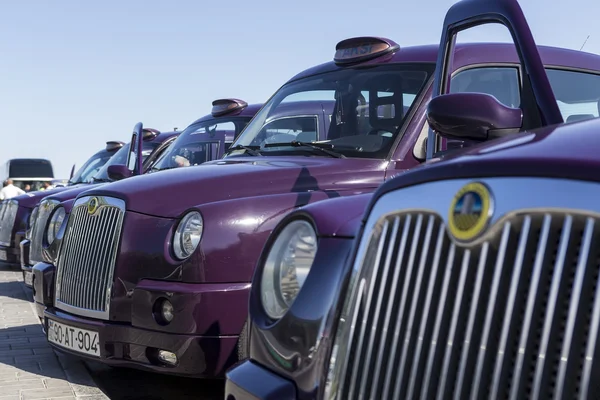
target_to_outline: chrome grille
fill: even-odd
[[[43,200],[38,207],[35,208],[31,218],[31,225],[29,229],[30,247],[29,259],[30,266],[43,261],[42,252],[45,229],[49,218],[52,212],[59,202],[55,200]]]
[[[512,399],[595,398],[600,392],[595,378],[600,371],[599,335],[600,319],[600,213],[547,207],[513,209],[498,218],[482,239],[468,246],[459,245],[448,233],[443,214],[434,207],[421,207],[404,212],[395,211],[376,215],[370,229],[365,231],[338,326],[328,380],[328,398],[345,399]]]
[[[12,232],[14,227],[18,209],[18,202],[13,200],[6,200],[0,203],[0,245],[8,247],[10,246],[13,238]]]
[[[111,293],[114,269],[125,211],[125,202],[119,199],[104,197],[94,197],[88,196],[77,200],[70,215],[58,258],[56,286],[56,306],[67,311],[80,315],[103,319],[108,319],[110,298]],[[94,213],[90,214],[88,207],[91,201],[97,201],[99,205]]]

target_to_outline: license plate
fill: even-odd
[[[7,252],[4,250],[0,250],[0,260],[6,261],[7,259]]]
[[[26,285],[32,286],[33,280],[33,273],[28,271],[24,271],[24,281]]]
[[[99,357],[100,355],[100,346],[97,332],[74,327],[48,319],[47,337],[49,341],[70,350]]]

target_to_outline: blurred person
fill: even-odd
[[[31,190],[31,186],[28,184],[26,184],[23,190],[26,192],[30,192]]]
[[[39,190],[41,191],[48,190],[52,188],[50,182],[46,181],[44,181],[42,185],[43,185]]]
[[[4,200],[9,199],[15,197],[19,195],[25,194],[25,191],[13,185],[13,181],[10,178],[6,180],[6,186],[3,187],[0,191],[0,200]]]

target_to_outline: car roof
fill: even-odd
[[[340,66],[331,61],[313,67],[301,72],[290,79],[287,83],[313,75],[355,67],[391,63],[436,63],[438,54],[439,45],[435,44],[403,47],[394,53],[386,55],[348,67]],[[453,63],[453,71],[470,65],[486,63],[520,63],[519,58],[513,43],[499,43],[484,42],[480,43],[468,43],[456,44]],[[592,53],[550,46],[537,46],[544,66],[566,67],[600,71],[600,56]]]

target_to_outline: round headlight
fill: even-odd
[[[25,235],[26,239],[31,239],[31,232],[33,228],[33,224],[36,219],[38,214],[39,206],[36,206],[33,210],[29,216],[27,228]]]
[[[47,225],[46,232],[46,237],[48,245],[52,244],[56,238],[59,230],[62,225],[66,215],[65,207],[59,206],[54,211]]]
[[[179,259],[182,260],[190,256],[196,249],[200,242],[203,231],[203,220],[201,214],[195,210],[185,215],[179,224],[175,232],[172,245],[175,256]]]
[[[316,233],[311,224],[304,220],[296,220],[291,222],[281,231],[271,247],[265,262],[262,273],[261,288],[262,305],[268,316],[274,319],[280,319],[295,300],[311,268],[315,258],[317,249],[317,240]]]

